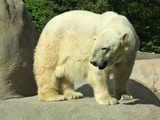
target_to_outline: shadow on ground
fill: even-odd
[[[128,81],[127,85],[127,89],[129,92],[134,98],[135,99],[139,99],[137,100],[136,101],[131,103],[127,103],[128,105],[141,104],[153,104],[160,107],[160,98],[159,100],[158,96],[156,96],[155,92],[154,92],[149,88],[145,85],[137,80],[134,80],[132,79]]]
[[[160,100],[153,91],[142,83],[141,83],[137,80],[130,79],[127,83],[127,88],[128,92],[132,95],[134,99],[137,99],[133,102],[129,102],[123,104],[127,105],[143,104],[152,104],[160,107]],[[94,97],[93,91],[92,87],[88,84],[85,84],[75,90],[82,93],[84,93],[82,94],[86,97]],[[110,80],[109,83],[109,87],[110,85],[109,90],[111,95],[113,95],[113,80]]]

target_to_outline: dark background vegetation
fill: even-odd
[[[37,29],[39,34],[40,34],[43,28],[50,19],[59,14],[63,13],[63,12],[77,9],[78,10],[87,10],[92,11],[98,13],[102,13],[106,11],[114,11],[118,13],[126,16],[131,22],[135,28],[139,37],[141,42],[141,46],[140,49],[141,51],[150,52],[160,53],[160,0],[24,0],[25,6],[27,7],[28,13],[31,19],[35,25]]]

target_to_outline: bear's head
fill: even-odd
[[[105,30],[96,37],[94,37],[95,41],[93,47],[93,53],[90,62],[93,65],[97,67],[101,70],[106,68],[107,67],[111,68],[114,64],[118,63],[124,59],[125,54],[126,54],[134,48],[135,44],[135,42],[133,32],[131,33],[129,33],[125,31],[120,31],[113,29],[115,30]]]

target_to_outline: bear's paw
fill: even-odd
[[[118,100],[116,98],[112,97],[109,95],[105,94],[101,94],[101,95],[96,96],[96,100],[99,104],[106,105],[113,105],[118,104]]]
[[[65,95],[66,99],[71,100],[72,99],[76,99],[83,98],[84,97],[82,93],[73,91],[68,91],[64,93],[64,97]]]
[[[49,101],[47,102],[54,101],[62,101],[66,100],[66,97],[64,95],[60,95],[52,92],[42,92],[44,93],[40,93],[38,96],[38,99],[41,101]]]

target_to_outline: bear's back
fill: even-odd
[[[44,31],[44,34],[49,33],[49,36],[50,34],[52,38],[54,36],[52,35],[58,32],[56,31],[61,31],[61,34],[69,34],[66,32],[72,31],[76,32],[78,36],[81,36],[80,40],[84,40],[84,38],[90,38],[96,35],[97,31],[97,29],[99,26],[101,15],[92,12],[84,11],[75,10],[73,11],[66,12],[55,17],[50,20],[45,27],[43,31]],[[52,33],[49,31],[53,31]],[[69,37],[68,35],[67,37]]]

